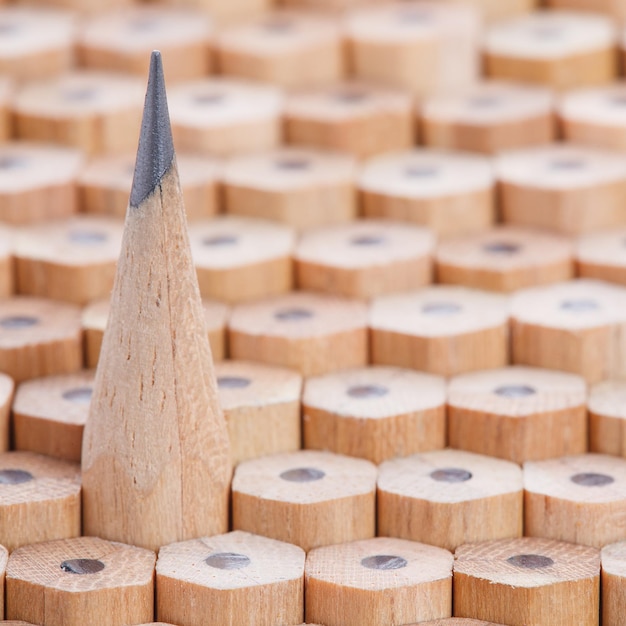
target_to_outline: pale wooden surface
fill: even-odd
[[[236,23],[248,19],[253,16],[261,14],[270,9],[271,5],[271,0],[229,0],[227,3],[222,0],[165,0],[165,4],[173,6],[192,7],[209,12],[219,25],[226,25],[230,23]]]
[[[293,545],[241,531],[234,531],[227,534],[201,538],[162,547],[157,561],[156,578],[157,618],[188,626],[203,626],[207,624],[207,611],[210,611],[210,621],[216,624],[235,624],[243,626],[274,626],[278,624],[298,624],[304,615],[304,595],[303,582],[305,555],[303,550]],[[180,602],[183,596],[188,602]]]
[[[8,450],[10,446],[10,429],[11,407],[14,396],[15,385],[13,379],[9,376],[5,374],[0,374],[0,453]]]
[[[7,597],[6,614],[9,619],[23,619],[52,626],[78,626],[88,623],[106,626],[118,626],[153,619],[155,554],[148,550],[91,537],[78,537],[25,546],[12,553],[7,568]],[[64,570],[62,564],[75,559],[92,561],[82,566],[96,565],[102,569],[93,573],[82,574]]]
[[[586,11],[601,12],[611,16],[619,20],[624,20],[626,17],[626,2],[623,0],[548,0],[546,4],[550,7]]]
[[[229,348],[231,358],[253,360],[296,369],[306,376],[320,375],[341,369],[366,365],[368,359],[367,308],[365,304],[357,301],[306,292],[293,292],[289,294],[233,307],[228,326]]]
[[[312,230],[302,235],[294,251],[296,281],[299,289],[324,292],[352,298],[368,299],[388,293],[410,291],[429,284],[432,279],[432,259],[436,237],[427,229],[390,220],[359,220],[346,224]]]
[[[318,621],[328,626],[359,626],[370,623],[382,624],[403,623],[451,616],[453,558],[450,552],[437,547],[399,539],[378,537],[373,539],[318,548],[309,553],[305,570],[306,592],[306,618],[310,621]]]
[[[587,436],[586,385],[583,377],[556,371],[518,366],[460,375],[451,379],[448,388],[448,442],[451,447],[502,458],[521,464],[526,461],[553,458],[569,454],[581,454],[587,451]]]
[[[590,234],[580,237],[577,242],[575,255],[578,275],[581,277],[601,280],[626,286],[626,247],[623,243],[626,239],[626,227],[617,227],[610,230]]]
[[[524,465],[525,511],[524,530],[526,535],[546,537],[600,548],[623,538],[626,527],[626,459],[594,454],[588,454],[536,462],[529,462]]]
[[[10,109],[11,101],[14,89],[14,82],[5,76],[0,79],[0,139],[4,142],[10,138],[12,133],[12,118]]]
[[[508,361],[508,299],[501,295],[454,286],[431,286],[411,293],[385,296],[375,299],[370,308],[369,325],[371,333],[371,361],[376,364],[406,367],[445,376],[451,376],[466,372],[505,366]]]
[[[270,456],[244,462],[236,468],[232,486],[233,497],[232,504],[233,527],[298,545],[306,551],[319,546],[373,537],[375,533],[375,499],[376,467],[368,461],[324,452],[302,450],[297,452]]]
[[[602,608],[601,618],[603,626],[619,626],[626,609],[626,543],[621,541],[604,547],[601,551],[601,561],[602,569],[601,578],[602,600],[601,604]]]
[[[227,423],[233,466],[245,460],[271,454],[294,451],[300,449],[301,434],[300,419],[300,399],[302,384],[302,376],[295,371],[247,361],[228,360],[216,364],[215,369],[220,403]]]
[[[87,370],[73,374],[58,376],[50,376],[25,382],[18,387],[12,406],[13,416],[13,440],[15,449],[30,451],[69,461],[80,462],[84,424],[86,423],[93,388],[94,370]]]
[[[302,398],[304,448],[319,449],[366,459],[378,464],[387,459],[417,452],[443,448],[446,440],[445,384],[442,378],[398,368],[369,366],[365,368],[345,370],[324,376],[306,379]]]
[[[0,507],[2,511],[0,531],[4,545],[10,550],[28,544],[55,539],[80,536],[81,530],[81,489],[79,465],[28,452],[13,452],[0,454],[0,473],[3,479],[0,485]]]
[[[626,457],[626,433],[624,421],[626,417],[626,383],[619,380],[608,380],[591,387],[589,391],[588,407],[589,421],[589,448],[591,452]]]
[[[523,490],[522,473],[517,464],[467,452],[448,449],[414,455],[407,458],[386,461],[380,466],[377,487],[377,533],[382,536],[399,537],[438,546],[453,551],[461,544],[522,536],[523,510]]]

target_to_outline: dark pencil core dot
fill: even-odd
[[[242,569],[250,565],[251,561],[249,557],[243,554],[228,552],[216,553],[210,555],[205,559],[205,563],[211,567],[224,570],[231,570]]]
[[[463,309],[460,305],[450,302],[431,302],[423,305],[421,310],[425,315],[442,316],[453,315],[458,313]]]
[[[224,376],[217,378],[217,383],[219,388],[228,389],[242,389],[247,387],[251,384],[251,380],[247,378],[241,377],[236,377]]]
[[[364,101],[368,99],[368,95],[366,91],[349,90],[344,91],[340,91],[336,92],[332,95],[333,99],[337,101],[342,103],[349,104],[359,103]]]
[[[234,245],[238,243],[238,238],[236,235],[222,234],[223,235],[218,235],[206,237],[202,240],[202,245],[210,247],[222,247]]]
[[[275,163],[275,165],[278,169],[288,171],[302,171],[306,170],[310,168],[311,164],[310,160],[305,158],[291,157],[284,157],[286,158],[278,159]]]
[[[578,171],[584,169],[586,166],[586,162],[582,159],[571,158],[569,159],[564,158],[554,160],[549,163],[549,168],[556,171]]]
[[[458,468],[441,468],[430,473],[430,477],[434,480],[440,482],[454,483],[465,482],[472,478],[472,473],[464,469]]]
[[[31,327],[39,324],[39,319],[35,317],[29,316],[8,316],[10,317],[0,318],[0,326],[7,329],[19,329]]]
[[[495,389],[494,393],[499,396],[511,399],[531,397],[537,393],[536,389],[527,385],[504,385]]]
[[[385,396],[389,393],[389,389],[383,386],[372,384],[368,384],[364,385],[356,385],[348,388],[347,393],[350,397],[358,399],[371,399]]]
[[[94,574],[102,571],[105,567],[104,563],[95,559],[80,558],[76,559],[72,559],[64,561],[61,563],[60,567],[64,572],[81,575]]]
[[[82,387],[78,388],[74,388],[66,391],[62,394],[63,399],[64,399],[77,404],[89,404],[91,400],[93,393],[93,389],[90,387]]]
[[[605,474],[597,473],[579,473],[570,477],[571,482],[581,486],[590,487],[601,487],[614,483],[614,477]]]
[[[2,469],[0,472],[0,484],[11,485],[15,485],[24,483],[29,482],[35,477],[29,472],[24,470],[16,469]]]
[[[196,94],[193,98],[194,104],[201,106],[207,106],[220,105],[227,99],[225,94],[214,92],[216,93],[210,93]]]
[[[378,235],[359,235],[361,236],[356,236],[350,239],[350,244],[354,246],[359,246],[364,247],[375,246],[380,245],[386,242],[385,237]]]
[[[399,556],[391,555],[376,555],[372,556],[366,557],[361,560],[361,565],[366,568],[374,570],[397,570],[406,567],[408,564],[407,560]]]
[[[28,165],[28,159],[22,157],[12,156],[0,156],[0,168],[5,170],[22,168]]]
[[[284,309],[276,312],[274,315],[275,318],[280,321],[299,321],[309,319],[313,317],[314,315],[313,311],[307,309],[295,308],[291,308],[289,309]]]
[[[62,97],[66,100],[77,102],[84,102],[92,99],[96,96],[97,92],[96,88],[90,87],[79,87],[77,88],[64,90],[62,93]]]
[[[498,241],[492,242],[483,245],[483,250],[490,254],[502,256],[508,256],[516,254],[521,251],[521,246],[519,244],[502,241]]]
[[[315,468],[303,467],[305,468],[296,468],[282,472],[280,478],[289,482],[312,482],[320,480],[325,477],[325,472]]]
[[[508,558],[507,562],[516,567],[527,569],[538,569],[548,567],[554,564],[553,559],[542,555],[532,554],[520,554]]]
[[[94,231],[85,231],[78,230],[74,231],[70,231],[67,238],[71,242],[86,245],[91,245],[104,242],[108,240],[108,235],[105,233]]]
[[[574,300],[565,300],[561,302],[560,307],[562,310],[574,313],[582,313],[594,311],[599,309],[599,305],[596,301],[589,299],[578,299]]]
[[[422,178],[433,178],[439,175],[439,168],[433,165],[415,165],[407,167],[404,171],[406,177],[418,179]]]

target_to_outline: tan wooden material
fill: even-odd
[[[68,71],[72,66],[74,58],[74,39],[76,35],[76,23],[75,16],[68,12],[44,7],[15,7],[4,7],[0,13],[0,73],[20,81],[43,79]]]
[[[375,6],[354,11],[346,19],[346,32],[351,66],[356,77],[406,89],[421,97],[438,93],[461,89],[475,82],[479,74],[480,21],[477,13],[461,5],[447,6],[439,2],[426,2],[415,5],[398,2],[392,4]]]
[[[406,456],[413,453],[443,448],[446,442],[445,381],[441,378],[398,368],[373,366],[365,368],[346,370],[306,380],[303,395],[304,448],[324,450],[366,459],[378,464],[385,460],[398,456]]]
[[[67,220],[43,223],[22,228],[16,235],[14,248],[17,293],[48,298],[83,305],[92,300],[109,296],[112,288],[117,260],[120,252],[123,224],[119,218],[106,218],[95,216],[75,216]]]
[[[283,94],[276,87],[227,78],[208,78],[176,85],[169,91],[169,106],[175,145],[179,150],[224,156],[230,156],[235,154],[272,149],[280,143],[282,133],[281,118],[283,107]]]
[[[151,50],[159,49],[163,57],[165,75],[169,83],[199,78],[208,74],[211,69],[210,45],[212,41],[212,27],[208,15],[202,11],[177,10],[160,6],[148,6],[144,4],[115,11],[107,10],[93,16],[82,24],[77,40],[77,56],[80,65],[93,69],[132,73],[143,77],[147,75]]]
[[[556,139],[553,93],[549,89],[522,84],[494,81],[477,84],[459,94],[434,96],[425,100],[418,107],[421,134],[425,145],[442,149],[463,150],[492,154],[504,150],[550,143]]]
[[[0,220],[5,223],[16,224],[25,224],[69,216],[78,210],[76,195],[76,180],[83,163],[83,156],[76,150],[49,145],[16,141],[3,143],[0,147]]]
[[[600,87],[575,90],[565,94],[558,103],[557,112],[561,128],[565,139],[578,144],[601,148],[621,150],[626,149],[626,85],[622,82]]]
[[[491,163],[487,158],[478,155],[449,153],[436,150],[415,149],[411,151],[382,156],[371,160],[364,166],[358,180],[364,214],[368,217],[380,217],[413,222],[430,227],[440,236],[482,231],[491,226],[494,220],[494,176]]]
[[[294,292],[288,294],[234,307],[228,323],[228,334],[230,357],[237,359],[252,360],[296,369],[305,376],[315,376],[346,368],[365,366],[368,360],[367,308],[365,304],[357,301],[304,292]]]
[[[626,286],[626,227],[617,227],[610,230],[585,235],[579,238],[577,242],[575,255],[577,274],[581,277],[601,280]]]
[[[458,548],[455,553],[454,584],[454,615],[461,617],[468,617],[505,623],[511,626],[570,626],[574,624],[582,626],[599,626],[600,558],[598,549],[547,539],[526,538],[471,544]]]
[[[0,298],[6,298],[12,296],[15,290],[14,261],[13,251],[14,247],[14,230],[7,226],[0,226]]]
[[[596,454],[586,454],[524,464],[524,486],[525,490],[524,531],[527,536],[546,537],[599,548],[622,539],[626,531],[626,459]]]
[[[418,626],[504,626],[493,622],[488,622],[481,620],[476,620],[469,618],[461,618],[453,617],[451,618],[447,618],[425,622],[420,622]],[[412,626],[417,626],[417,624],[413,624]]]
[[[109,298],[91,303],[83,309],[82,318],[82,323],[85,339],[85,355],[86,367],[95,368],[98,362],[104,333],[108,319],[110,307]],[[214,361],[219,361],[225,358],[227,353],[226,336],[226,323],[231,310],[228,306],[222,303],[206,299],[202,303],[212,357]]]
[[[451,376],[466,372],[501,367],[508,363],[508,297],[455,286],[434,286],[405,294],[385,296],[373,300],[370,310],[371,361],[376,364],[406,367],[445,376]]]
[[[79,373],[59,376],[50,376],[22,383],[17,389],[12,407],[13,413],[13,437],[15,449],[35,452],[68,461],[80,462],[83,431],[86,422],[93,389],[94,370],[86,370]]]
[[[192,255],[201,293],[204,298],[211,298],[231,304],[249,301],[280,294],[290,291],[293,285],[293,269],[292,256],[295,243],[295,234],[291,228],[265,220],[235,216],[227,216],[208,220],[198,221],[189,225],[189,237]]]
[[[502,292],[513,292],[524,288],[568,280],[574,277],[574,244],[569,238],[546,232],[512,226],[498,226],[485,232],[451,238],[439,243],[435,255],[437,282],[447,284],[457,284],[474,288]]]
[[[12,81],[6,77],[0,77],[0,141],[5,142],[12,136],[12,128],[11,103],[14,90],[14,86]]]
[[[586,385],[583,377],[543,369],[515,366],[462,375],[451,379],[448,389],[448,442],[451,447],[506,459],[521,464],[526,461],[546,459],[587,452],[587,436]]]
[[[511,302],[512,338],[512,363],[571,372],[581,375],[590,384],[612,378],[618,378],[626,374],[626,335],[624,327],[626,323],[626,289],[598,281],[588,280],[578,280],[523,290],[514,295]]]
[[[73,305],[27,296],[17,296],[12,298],[0,299],[0,371],[8,374],[17,382],[48,375],[78,372],[82,365],[82,332],[79,308]]]
[[[228,3],[221,0],[165,0],[164,4],[178,7],[193,8],[208,12],[211,16],[221,26],[239,22],[264,13],[270,9],[272,4],[271,0],[228,0]]]
[[[133,178],[135,154],[104,157],[92,159],[80,173],[77,181],[79,196],[80,210],[89,213],[122,217],[126,214]],[[189,222],[210,217],[219,212],[220,206],[218,195],[218,179],[221,169],[219,163],[210,157],[188,154],[178,154],[177,159],[187,218]]]
[[[434,250],[435,238],[429,230],[404,223],[384,220],[360,220],[343,225],[321,228],[303,234],[295,250],[294,258],[297,284],[300,289],[330,293],[346,297],[368,299],[389,293],[415,290],[430,283],[432,279],[432,258]]]
[[[142,94],[142,80],[128,75],[83,71],[74,71],[58,78],[30,83],[17,91],[13,103],[15,131],[17,138],[53,142],[79,148],[88,154],[119,153],[131,151],[136,148],[141,116]]]
[[[621,541],[604,547],[601,551],[601,563],[602,567],[601,578],[602,599],[601,604],[602,610],[601,617],[603,626],[619,626],[626,610],[626,542]]]
[[[621,21],[626,19],[626,2],[623,0],[547,0],[547,4],[550,8],[561,9],[571,9],[583,11],[601,12]]]
[[[619,380],[610,380],[596,384],[590,388],[588,402],[589,424],[589,451],[610,455],[626,457],[626,425],[624,421],[626,417],[626,383]]]
[[[617,29],[613,21],[606,16],[570,11],[539,11],[525,16],[493,25],[487,31],[483,47],[486,75],[492,78],[522,81],[550,86],[558,90],[565,90],[578,87],[599,85],[611,82],[617,75]]]
[[[10,419],[15,387],[14,380],[5,374],[0,374],[0,452],[4,452],[8,450],[10,446]]]
[[[85,624],[98,624],[104,626],[119,626],[153,619],[155,554],[151,551],[128,545],[106,541],[95,537],[79,537],[25,546],[12,553],[7,566],[7,618],[12,619],[23,619],[52,626],[81,626]]]
[[[467,452],[448,449],[414,455],[407,458],[387,461],[380,465],[377,489],[377,534],[381,536],[397,537],[434,545],[453,551],[461,544],[522,536],[523,512],[523,485],[521,469],[513,463]]]
[[[303,148],[285,147],[265,153],[248,155],[232,158],[225,164],[222,178],[225,206],[228,213],[275,220],[285,223],[298,230],[350,221],[356,217],[357,211],[355,185],[356,171],[356,160],[349,155]]]
[[[53,5],[62,8],[71,10],[81,14],[88,14],[102,11],[103,6],[101,0],[46,0],[45,4],[49,6]],[[132,0],[108,0],[106,6],[109,8],[127,6],[132,3]],[[32,0],[15,0],[14,4],[20,4],[29,5],[38,4],[41,6],[42,3],[33,3]]]
[[[295,544],[307,551],[320,546],[370,538],[375,535],[375,495],[377,468],[369,461],[323,452],[303,450],[296,452],[270,456],[243,462],[236,468],[232,484],[232,528],[250,532]],[[307,615],[307,619],[317,619]]]
[[[0,546],[0,615],[4,616],[5,602],[5,593],[4,589],[5,583],[5,578],[6,568],[8,560],[8,550],[4,546]]]
[[[372,539],[318,548],[308,555],[305,569],[306,617],[308,621],[318,621],[328,626],[359,626],[370,623],[382,624],[405,623],[450,616],[452,596],[452,573],[453,557],[448,551],[432,546],[394,538],[379,537]]]
[[[220,402],[228,427],[232,462],[234,466],[242,461],[267,455],[300,450],[301,435],[300,418],[300,398],[302,386],[302,376],[295,371],[252,362],[228,360],[217,364],[215,368]]]
[[[344,47],[340,25],[338,21],[313,14],[282,10],[266,14],[256,20],[222,30],[215,43],[217,62],[221,73],[233,76],[272,83],[287,88],[298,88],[325,85],[342,79],[345,71]]]
[[[216,380],[198,286],[192,261],[183,202],[169,124],[163,75],[159,52],[153,52],[152,57],[134,186],[114,285],[107,327],[103,339],[88,420],[85,426],[82,453],[83,507],[83,533],[154,549],[169,543],[227,530],[231,465],[227,429],[218,397]]]
[[[347,82],[333,86],[299,92],[288,97],[285,106],[285,128],[286,138],[289,143],[345,152],[360,158],[365,158],[390,151],[407,149],[413,145],[415,132],[414,126],[413,99],[407,92],[360,82]]]
[[[345,14],[346,10],[353,9],[358,7],[371,5],[371,0],[281,0],[281,5],[292,8],[318,12],[331,15],[337,15],[341,16]]]
[[[28,452],[5,452],[0,455],[0,532],[4,546],[10,551],[27,544],[64,538],[75,537],[81,535],[81,489],[79,465]]]
[[[205,626],[208,619],[215,624],[236,624],[242,626],[274,626],[278,624],[297,624],[302,620],[304,612],[304,597],[303,580],[305,555],[303,550],[293,545],[240,531],[235,531],[227,534],[190,540],[161,547],[157,564],[156,605],[157,618],[188,626]]]
[[[502,215],[505,222],[530,227],[550,230],[572,235],[581,234],[622,225],[626,219],[626,156],[604,150],[564,144],[545,146],[503,153],[495,161],[496,176],[500,185]]]
[[[479,11],[483,19],[488,23],[497,22],[520,15],[526,14],[537,8],[541,0],[460,0],[463,3]],[[458,2],[459,0],[446,0],[452,2]]]

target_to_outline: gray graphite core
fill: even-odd
[[[440,482],[454,483],[465,482],[472,479],[472,473],[462,468],[441,468],[430,473],[430,477],[434,480]]]
[[[39,324],[39,319],[35,317],[29,316],[9,316],[11,317],[0,318],[0,326],[7,329],[17,329],[28,328]]]
[[[105,565],[101,561],[94,559],[78,558],[76,559],[70,559],[62,562],[60,567],[64,572],[81,575],[98,573],[104,569]]]
[[[388,388],[380,385],[372,384],[366,384],[362,385],[355,385],[348,388],[347,393],[350,397],[358,399],[371,399],[386,396],[389,392]]]
[[[76,388],[73,388],[66,391],[62,394],[62,398],[71,402],[78,404],[90,404],[93,393],[92,387],[80,387]]]
[[[160,52],[153,50],[151,58],[148,83],[145,101],[133,182],[130,197],[130,206],[136,208],[153,192],[171,166],[174,159],[174,150],[169,117],[161,57]]]
[[[13,485],[21,484],[32,481],[34,477],[30,472],[24,470],[16,469],[2,469],[0,472],[0,484]]]
[[[534,554],[520,554],[508,558],[507,562],[516,567],[527,569],[538,569],[551,566],[555,563],[550,557]]]
[[[251,380],[247,378],[243,377],[229,376],[217,377],[217,384],[220,389],[242,389],[247,387],[251,384]]]
[[[377,570],[394,570],[406,567],[408,564],[407,560],[399,556],[391,555],[373,555],[375,556],[366,557],[361,560],[361,565],[366,568]]]
[[[229,570],[242,569],[250,565],[251,561],[248,556],[237,553],[225,552],[223,553],[215,553],[210,555],[205,559],[205,563],[211,567],[218,569]]]
[[[296,468],[282,472],[280,478],[289,482],[311,482],[319,480],[325,477],[325,472],[316,468],[305,467],[301,468]]]
[[[614,477],[605,474],[597,473],[579,473],[570,477],[571,482],[581,486],[590,487],[601,487],[614,483]]]

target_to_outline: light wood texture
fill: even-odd
[[[380,217],[413,222],[430,227],[439,235],[448,235],[480,231],[489,227],[494,222],[494,176],[490,161],[481,155],[457,154],[434,150],[417,149],[411,151],[378,157],[369,161],[362,169],[358,181],[364,214],[368,217]]]
[[[129,205],[107,327],[102,344],[88,420],[85,426],[82,453],[83,533],[154,549],[171,542],[225,531],[228,526],[228,506],[231,469],[227,428],[218,400],[214,370],[201,301],[192,261],[183,204],[167,114],[167,103],[159,52],[153,52],[135,177]]]
[[[462,546],[455,551],[454,586],[454,615],[461,617],[468,617],[505,623],[511,626],[570,626],[574,624],[582,626],[598,626],[600,591],[599,585],[600,565],[599,551],[593,548],[540,538],[521,538]]]
[[[527,536],[546,537],[599,548],[610,543],[623,539],[626,527],[626,460],[610,456],[594,454],[587,454],[550,460],[524,463],[525,506],[524,511],[524,531]]]
[[[508,299],[503,296],[456,286],[433,286],[414,292],[377,298],[371,303],[369,324],[371,336],[371,361],[376,364],[406,367],[445,376],[450,376],[471,371],[500,367],[508,364]]]
[[[229,360],[216,364],[215,368],[220,402],[228,427],[232,462],[234,466],[242,461],[266,455],[295,451],[300,448],[301,435],[300,420],[300,398],[302,386],[302,376],[293,370],[273,367],[254,362]]]
[[[90,370],[73,374],[58,376],[50,376],[22,383],[17,389],[12,407],[13,415],[13,439],[15,449],[34,452],[69,461],[80,462],[83,431],[86,422],[93,389],[94,372]]]
[[[610,149],[622,150],[626,148],[626,85],[621,82],[602,87],[575,90],[565,94],[560,100],[557,107],[558,117],[564,138],[578,144]]]
[[[5,452],[0,455],[0,532],[4,546],[10,551],[27,544],[63,538],[76,537],[81,534],[81,500],[80,467],[76,464],[28,452]]]
[[[548,0],[546,4],[551,8],[566,9],[571,9],[585,11],[601,12],[607,14],[620,21],[626,19],[626,2],[623,0]]]
[[[79,65],[93,69],[133,73],[142,77],[147,75],[151,50],[160,49],[164,62],[164,71],[169,83],[200,78],[210,73],[211,67],[210,45],[212,41],[212,26],[207,14],[200,11],[178,10],[165,7],[140,5],[116,11],[106,10],[83,22],[76,42]]]
[[[25,546],[11,554],[7,568],[7,618],[22,619],[51,626],[81,626],[88,623],[106,626],[119,626],[153,619],[155,553],[144,549],[91,537],[80,537]]]
[[[8,558],[8,550],[4,546],[0,546],[0,615],[4,616],[5,600],[5,593],[4,589],[5,585],[5,577],[6,569]]]
[[[83,157],[78,151],[57,146],[15,141],[3,143],[0,147],[0,221],[12,224],[26,224],[69,216],[78,210],[76,194],[76,180],[83,163]]]
[[[136,147],[141,114],[142,92],[142,81],[132,76],[83,71],[74,71],[55,79],[32,82],[17,91],[13,103],[15,131],[18,138],[53,142],[78,148],[89,154],[114,153],[128,152]]]
[[[123,156],[103,157],[92,159],[80,173],[77,181],[80,210],[88,213],[124,217],[126,213],[132,183],[135,156],[130,154]],[[183,194],[187,218],[189,222],[210,217],[219,212],[220,206],[218,195],[218,179],[221,169],[219,163],[210,157],[188,154],[178,154],[177,159],[181,188]]]
[[[80,309],[74,305],[26,296],[17,296],[0,300],[0,371],[8,374],[17,382],[48,375],[78,372],[82,365],[82,331],[80,319]]]
[[[500,186],[502,215],[505,222],[536,228],[546,229],[572,235],[577,235],[593,231],[622,225],[626,219],[626,157],[617,153],[567,144],[551,145],[504,153],[497,158],[495,163],[496,173]]]
[[[239,305],[233,308],[228,325],[228,337],[231,358],[257,361],[296,369],[305,376],[315,376],[346,368],[366,365],[368,357],[367,309],[365,304],[357,301],[304,292],[294,292],[249,304]]]
[[[346,152],[360,158],[365,158],[390,151],[406,149],[414,144],[413,98],[406,92],[359,82],[348,82],[329,87],[298,92],[287,98],[284,115],[286,140],[290,143]]]
[[[556,128],[554,116],[554,97],[549,89],[514,83],[491,81],[476,84],[460,94],[435,96],[424,100],[418,108],[421,134],[425,145],[444,149],[463,150],[492,154],[503,150],[550,143],[556,139]]]
[[[356,194],[355,190],[356,160],[348,155],[302,148],[285,147],[266,153],[245,155],[231,159],[225,164],[222,179],[226,212],[234,214],[276,220],[287,224],[298,230],[304,230],[314,227],[347,222],[355,218],[357,213]]]
[[[11,227],[5,226],[0,226],[0,298],[6,298],[14,294],[15,288],[14,263],[13,249],[14,247],[14,231]]]
[[[83,309],[82,322],[85,339],[85,355],[86,367],[95,368],[98,363],[102,342],[108,319],[110,307],[109,299],[95,301]],[[227,352],[226,329],[227,320],[231,309],[223,303],[205,299],[202,303],[203,312],[213,360],[218,361],[225,358]]]
[[[222,0],[165,0],[164,4],[178,7],[193,8],[207,12],[217,21],[218,25],[222,26],[239,22],[264,13],[270,9],[272,4],[271,0],[229,0],[227,3]]]
[[[523,515],[523,485],[521,469],[513,463],[467,452],[447,449],[415,455],[406,458],[387,461],[380,465],[377,489],[377,533],[382,536],[397,537],[434,545],[453,551],[461,544],[498,539],[520,537],[522,533]]]
[[[6,77],[0,77],[0,141],[5,142],[12,136],[12,125],[11,104],[14,88],[13,82]]]
[[[10,421],[12,404],[14,396],[15,385],[12,378],[4,374],[0,374],[0,452],[4,452],[8,450],[10,446]]]
[[[445,381],[441,378],[398,368],[372,367],[346,370],[320,377],[306,379],[303,396],[303,414],[304,448],[319,449],[366,459],[378,464],[387,459],[423,451],[444,448],[446,439],[445,406],[446,395]]]
[[[536,0],[460,0],[463,3],[479,11],[485,22],[496,22],[517,16],[527,14],[536,8],[540,1]],[[452,2],[458,2],[459,0],[448,0]]]
[[[542,369],[515,366],[462,375],[451,379],[448,389],[448,443],[452,447],[510,460],[520,464],[529,460],[539,460],[587,452],[587,440],[586,385],[583,377]]]
[[[423,96],[460,89],[470,85],[479,77],[479,61],[480,23],[477,13],[461,5],[447,6],[439,2],[425,2],[414,5],[397,2],[392,4],[355,10],[346,17],[346,31],[351,66],[356,77],[406,89],[419,96]]]
[[[500,624],[496,624],[493,622],[486,622],[482,620],[476,620],[469,618],[459,618],[453,617],[443,619],[425,622],[420,622],[420,626],[503,626]],[[418,626],[414,624],[410,626]]]
[[[292,256],[295,243],[295,234],[291,228],[265,220],[234,216],[226,216],[208,220],[198,221],[189,225],[189,236],[191,251],[202,297],[216,299],[230,304],[234,304],[282,294],[291,290],[293,283],[293,269]]]
[[[121,220],[94,216],[75,216],[67,220],[43,223],[22,228],[16,234],[14,249],[17,293],[48,298],[83,305],[92,300],[109,296],[112,288],[116,265],[120,251],[123,225]]]
[[[606,16],[566,11],[539,11],[532,14],[493,25],[487,31],[483,47],[486,75],[493,78],[515,80],[546,85],[561,90],[608,83],[615,79],[617,74],[617,56],[616,52],[617,38],[616,25]]]
[[[35,4],[41,6],[44,4],[49,6],[53,5],[58,7],[75,11],[81,14],[88,14],[102,11],[102,4],[100,0],[45,0],[42,2],[30,0],[16,0],[15,4],[20,4],[31,5]],[[110,8],[126,6],[130,4],[133,0],[109,0],[106,5]]]
[[[626,286],[626,227],[616,227],[608,231],[604,231],[585,235],[579,238],[577,242],[575,255],[577,274],[581,277],[601,280]]]
[[[182,151],[214,154],[222,156],[272,149],[280,143],[282,133],[281,118],[283,107],[283,94],[276,87],[227,78],[215,78],[198,80],[175,86],[169,92],[170,111],[175,145]]]
[[[233,528],[296,544],[307,551],[320,546],[369,538],[375,536],[375,493],[377,468],[369,461],[323,452],[303,450],[296,452],[270,456],[244,462],[236,468],[232,484],[232,520]]]
[[[404,223],[381,220],[361,220],[342,225],[316,229],[303,234],[295,250],[294,256],[297,285],[301,289],[324,292],[352,298],[369,299],[388,293],[410,291],[429,284],[432,279],[432,258],[434,250],[435,238],[429,230]]]
[[[602,597],[601,602],[602,611],[601,618],[603,626],[619,626],[626,609],[626,542],[621,541],[603,547],[601,551],[601,563],[602,567],[601,580]]]
[[[203,626],[209,623],[248,626],[274,626],[278,624],[290,625],[300,623],[304,613],[304,597],[303,582],[305,555],[303,550],[296,546],[240,531],[173,544],[160,548],[157,566],[157,618],[188,626]]]
[[[581,375],[590,384],[612,378],[618,378],[626,373],[624,356],[626,335],[624,331],[626,304],[626,289],[598,281],[583,279],[523,290],[514,295],[511,302],[512,338],[512,363],[571,372]]]
[[[446,239],[438,244],[435,254],[437,282],[447,284],[456,284],[479,289],[502,292],[511,292],[533,286],[568,280],[574,277],[574,244],[569,238],[541,231],[511,226],[498,226],[485,232]]]
[[[282,10],[266,14],[256,20],[222,30],[214,43],[218,66],[223,74],[271,83],[287,88],[298,88],[329,84],[341,79],[345,71],[344,49],[340,22],[310,13],[303,13]]]
[[[68,12],[42,7],[3,7],[0,13],[0,73],[21,81],[47,78],[67,71],[71,68],[74,58],[73,44],[76,33],[76,23],[75,16]]]
[[[451,614],[453,557],[448,551],[433,546],[397,539],[380,537],[373,539],[319,548],[308,554],[305,571],[306,597],[306,618],[310,621],[318,621],[328,626],[359,626],[369,623],[383,624],[419,622],[439,617],[447,617]]]
[[[588,402],[589,424],[589,451],[598,453],[626,457],[626,433],[624,420],[626,419],[626,383],[616,380],[600,382],[590,388]]]

